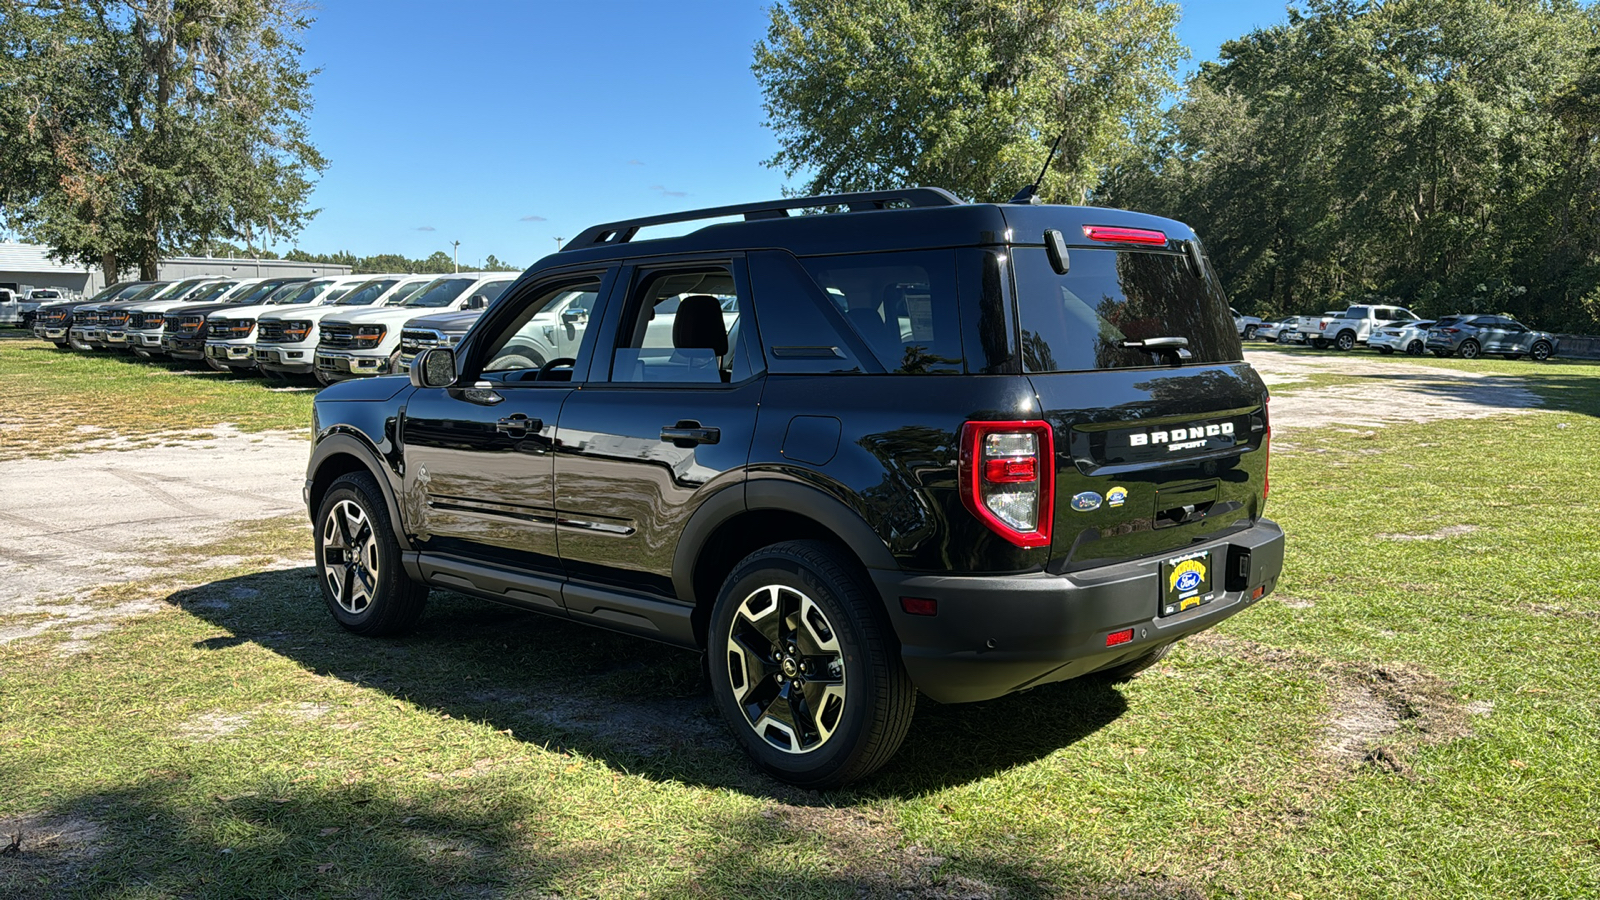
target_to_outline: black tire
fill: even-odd
[[[350,473],[335,480],[321,502],[315,522],[314,541],[318,581],[331,614],[343,628],[363,636],[392,636],[411,630],[422,614],[429,591],[428,586],[410,579],[401,562],[401,552],[391,526],[379,487],[369,473]]]
[[[279,370],[263,368],[258,365],[257,369],[260,374],[268,380],[276,384],[285,384],[290,381],[290,377],[288,373]]]
[[[1169,642],[1161,645],[1143,655],[1111,667],[1091,673],[1091,677],[1109,682],[1125,682],[1141,672],[1152,667],[1168,655],[1173,643]]]
[[[1475,359],[1481,354],[1481,346],[1474,340],[1468,339],[1461,344],[1457,351],[1461,358],[1469,360]]]
[[[1386,356],[1390,355],[1394,352],[1393,348],[1387,347],[1379,347],[1374,349],[1376,349],[1380,355]]]
[[[1533,360],[1538,361],[1544,361],[1550,358],[1553,354],[1553,347],[1549,342],[1540,340],[1534,343],[1530,350],[1530,355]]]
[[[1335,347],[1341,351],[1349,351],[1354,348],[1357,341],[1355,332],[1348,330],[1344,330],[1337,335],[1335,341]]]
[[[314,367],[313,372],[315,379],[321,386],[326,387],[335,383],[340,380],[326,374],[321,368]]]
[[[1243,335],[1243,340],[1254,340],[1256,337],[1258,326],[1254,325],[1247,325],[1244,330]]]
[[[1423,355],[1425,351],[1425,346],[1421,340],[1414,339],[1405,348],[1407,355],[1415,357]]]
[[[397,348],[389,358],[387,368],[385,374],[402,374],[400,369],[401,351]]]
[[[1508,360],[1513,361],[1520,360],[1524,354],[1504,354],[1504,358]]]
[[[208,356],[204,356],[203,361],[212,369],[221,372],[231,372],[232,370],[226,365],[215,360]]]
[[[1452,351],[1446,350],[1435,350],[1431,351],[1437,358],[1447,358],[1452,356]]]
[[[770,545],[743,559],[726,578],[712,613],[708,641],[709,672],[715,702],[737,739],[760,768],[785,782],[812,789],[835,788],[867,776],[892,758],[907,733],[915,709],[916,691],[892,644],[892,633],[876,594],[854,561],[833,545],[816,541],[795,541]]]
[[[1320,338],[1312,339],[1312,344],[1315,349],[1327,349],[1330,345],[1330,341]]]
[[[96,348],[92,345],[79,339],[71,336],[69,330],[69,335],[67,344],[71,349],[82,352],[93,352]]]
[[[1277,343],[1284,344],[1291,343],[1287,333],[1288,332],[1280,332],[1277,337]]]

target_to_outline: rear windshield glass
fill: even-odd
[[[446,279],[433,282],[407,299],[403,305],[409,307],[441,308],[447,306],[475,282],[471,279]]]
[[[1186,256],[1170,253],[1072,248],[1068,275],[1057,275],[1042,248],[1019,247],[1013,251],[1023,363],[1026,372],[1056,372],[1158,366],[1166,361],[1146,350],[1123,346],[1125,342],[1162,337],[1186,338],[1191,365],[1242,360],[1242,347],[1225,297],[1213,278],[1202,279],[1193,274]]]

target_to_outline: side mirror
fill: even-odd
[[[471,310],[487,308],[488,303],[486,297],[480,294],[475,294],[466,301],[463,308]]]
[[[409,372],[410,380],[413,386],[420,388],[444,388],[454,383],[456,378],[455,356],[454,351],[448,348],[437,347],[425,350],[413,359]]]
[[[564,310],[561,315],[561,321],[565,324],[577,324],[586,321],[588,314],[587,310],[575,307]]]

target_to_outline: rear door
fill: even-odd
[[[1043,249],[1019,247],[1012,254],[1024,371],[1037,393],[1042,414],[1053,430],[1055,455],[1054,516],[1050,569],[1068,571],[1151,554],[1176,553],[1198,541],[1251,525],[1261,515],[1266,468],[1267,415],[1265,386],[1243,357],[1222,291],[1208,268],[1198,277],[1189,256],[1175,250],[1101,246],[1072,247],[1069,274],[1056,274]],[[1143,348],[1138,343],[1163,338],[1186,340],[1187,359]]]
[[[567,399],[556,435],[555,500],[561,558],[572,580],[674,599],[671,577],[674,552],[689,516],[711,496],[725,489],[742,489],[763,384],[741,327],[750,320],[748,278],[743,258],[723,257],[633,269],[625,303],[612,302],[603,309],[602,347],[597,349],[583,389]],[[565,591],[567,606],[576,614],[597,613],[604,599],[577,586]],[[723,307],[732,299],[738,312],[730,329]]]

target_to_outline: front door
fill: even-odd
[[[543,314],[584,294],[587,307],[610,286],[611,272],[580,272],[548,279],[500,303],[460,349],[458,384],[446,389],[417,389],[402,412],[399,433],[404,455],[405,505],[403,516],[408,532],[421,550],[483,560],[524,570],[556,572],[561,568],[556,545],[553,485],[553,453],[558,416],[575,387],[571,380],[572,367],[553,359],[537,365],[525,352],[535,333],[542,337]]]
[[[672,598],[672,557],[689,516],[718,490],[742,489],[762,386],[760,361],[746,350],[757,345],[740,324],[749,322],[749,289],[742,259],[638,269],[624,303],[608,304],[602,334],[613,336],[595,356],[585,387],[566,400],[557,434],[556,501],[560,555],[571,579]],[[583,593],[567,590],[567,605],[575,612],[585,612]]]

